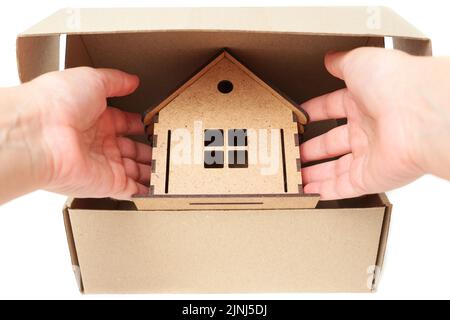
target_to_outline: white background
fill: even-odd
[[[42,191],[38,191],[10,202],[0,207],[0,298],[70,298],[79,299],[112,298],[189,299],[193,298],[282,299],[348,298],[367,299],[402,298],[450,298],[449,286],[450,254],[450,183],[430,176],[425,176],[412,184],[388,193],[389,197],[394,206],[389,243],[381,284],[377,294],[300,294],[222,295],[164,295],[86,296],[79,294],[73,275],[63,226],[61,210],[66,197]],[[2,3],[0,14],[0,86],[13,86],[19,83],[16,68],[15,43],[17,34],[59,9],[64,7],[145,6],[208,6],[308,5],[385,5],[392,8],[431,38],[435,55],[450,55],[450,6],[448,1],[324,1],[238,1],[230,0],[223,2],[201,1],[74,1],[49,0],[31,1],[16,0]]]

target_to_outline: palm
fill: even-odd
[[[349,166],[351,180],[355,189],[359,191],[363,194],[368,193],[379,192],[400,186],[411,181],[411,172],[415,169],[411,167],[411,161],[408,157],[408,141],[404,141],[403,136],[399,134],[399,128],[401,125],[397,115],[386,115],[382,119],[378,119],[372,110],[380,111],[382,109],[378,102],[372,102],[369,106],[358,103],[352,100],[347,107],[348,138],[352,155],[341,161],[350,161]]]
[[[130,93],[134,90],[137,83],[126,88],[113,88],[116,92],[108,93],[108,89],[103,88],[104,82],[97,79],[93,69],[73,69],[70,74],[54,73],[40,79],[42,85],[49,86],[57,82],[60,91],[52,97],[54,111],[46,119],[46,123],[42,126],[49,156],[50,168],[49,174],[51,183],[47,189],[62,193],[80,197],[100,197],[109,196],[119,198],[128,198],[134,194],[147,192],[146,184],[150,174],[150,167],[146,164],[150,159],[150,147],[133,141],[125,136],[130,135],[143,135],[143,127],[139,115],[125,112],[106,106],[106,98],[112,94]],[[85,93],[80,96],[79,92]]]
[[[337,69],[335,65],[330,63],[326,66],[332,74],[346,80],[347,88],[339,90],[306,102],[303,106],[309,114],[312,121],[346,118],[348,123],[333,129],[325,134],[303,143],[301,153],[303,162],[321,160],[339,157],[339,159],[303,168],[302,172],[305,183],[305,191],[309,193],[319,193],[324,200],[329,199],[346,198],[369,193],[374,193],[392,189],[414,180],[418,175],[419,170],[411,159],[410,154],[410,144],[405,134],[407,124],[402,118],[401,107],[395,102],[407,100],[403,97],[393,96],[393,92],[402,92],[393,88],[401,79],[377,72],[380,66],[366,61],[378,61],[375,63],[392,63],[383,59],[371,59],[364,57],[358,61],[352,61],[351,70],[348,66],[344,77],[342,69]],[[373,88],[372,92],[368,94],[368,88]],[[384,81],[391,78],[391,83]],[[385,82],[385,87],[379,85]]]

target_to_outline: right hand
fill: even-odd
[[[318,97],[306,102],[301,106],[309,113],[311,121],[347,118],[347,124],[333,129],[302,144],[301,155],[303,162],[307,162],[341,156],[338,160],[319,164],[303,168],[302,173],[305,184],[305,193],[319,193],[322,200],[326,200],[355,197],[365,194],[384,192],[404,185],[416,179],[425,173],[432,173],[450,180],[450,60],[443,58],[424,58],[414,57],[400,51],[375,48],[360,48],[352,51],[328,54],[325,58],[325,66],[331,74],[345,81],[346,88]]]

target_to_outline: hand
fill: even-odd
[[[399,51],[371,48],[361,48],[349,52],[328,54],[325,59],[325,66],[331,74],[345,81],[346,88],[313,99],[301,105],[309,114],[312,121],[331,119],[347,118],[347,123],[302,144],[301,155],[303,162],[340,157],[339,159],[303,168],[302,173],[305,184],[305,193],[319,193],[322,200],[327,200],[353,197],[371,193],[384,192],[411,182],[425,173],[432,173],[445,178],[450,179],[450,111],[448,91],[450,64],[448,59],[426,58],[413,57]]]
[[[59,72],[54,72],[41,76],[19,88],[18,94],[29,97],[18,106],[22,126],[22,130],[28,132],[23,135],[27,142],[32,175],[37,181],[37,187],[64,194],[79,197],[112,197],[125,200],[135,194],[146,194],[150,175],[151,148],[147,145],[135,142],[124,136],[131,135],[144,135],[144,128],[139,114],[124,112],[107,105],[106,97],[124,96],[131,93],[137,88],[139,81],[137,77],[116,70],[104,69],[95,69],[83,67]]]

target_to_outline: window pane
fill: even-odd
[[[206,129],[204,132],[204,146],[207,147],[220,146],[224,146],[224,131],[221,129]]]
[[[247,168],[248,166],[248,154],[247,150],[229,150],[228,153],[228,167],[231,168]]]
[[[224,153],[223,151],[211,150],[206,150],[208,151],[204,151],[204,168],[223,168],[224,166]]]
[[[248,145],[247,138],[247,129],[231,129],[229,130],[228,131],[228,146],[246,146]]]

